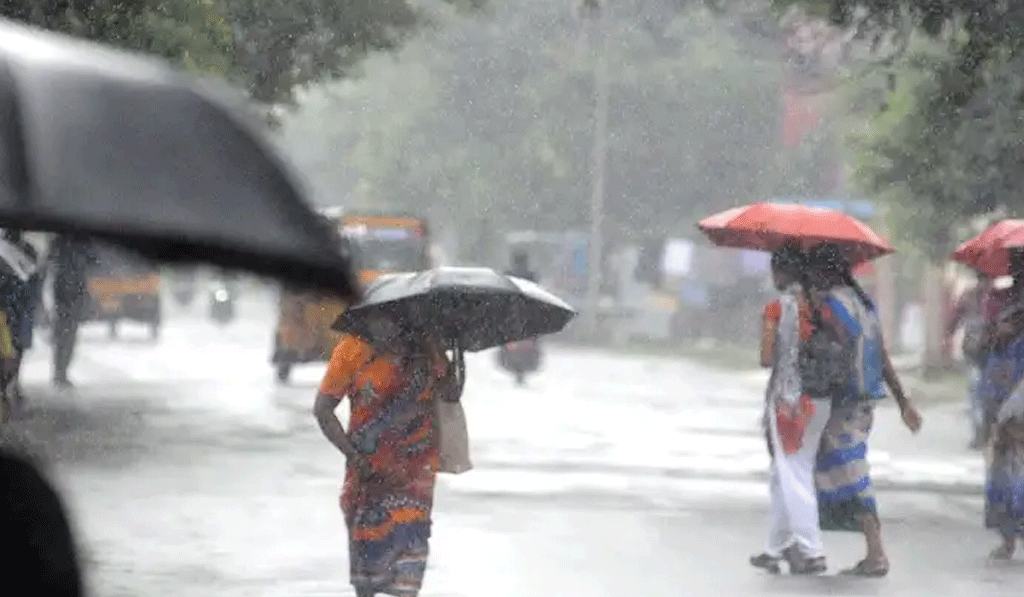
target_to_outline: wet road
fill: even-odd
[[[895,446],[880,452],[878,466],[897,490],[880,496],[894,569],[888,580],[860,581],[831,576],[813,579],[762,576],[745,565],[746,556],[760,548],[765,527],[765,488],[757,477],[765,459],[756,427],[758,374],[722,372],[668,360],[619,358],[596,352],[552,350],[545,373],[524,390],[517,389],[483,356],[470,362],[471,382],[466,400],[478,470],[440,482],[425,597],[768,595],[1018,595],[1024,585],[1024,562],[999,566],[984,561],[993,538],[979,528],[980,501],[956,483],[955,475],[974,474],[973,456],[903,456]],[[266,362],[272,309],[266,300],[245,303],[242,320],[225,329],[174,312],[159,343],[147,342],[145,330],[125,329],[123,340],[108,341],[102,328],[88,329],[74,374],[79,387],[61,396],[46,389],[46,345],[28,362],[26,376],[35,404],[13,432],[52,463],[54,476],[65,489],[78,526],[94,595],[348,595],[343,526],[336,503],[342,462],[321,437],[308,411],[320,367],[301,368],[293,385],[278,387]],[[855,536],[829,534],[827,542],[833,568],[851,564],[859,553]],[[948,482],[949,491],[917,491],[909,475],[922,467]]]

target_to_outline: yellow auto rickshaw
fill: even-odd
[[[414,216],[381,214],[347,213],[331,210],[323,213],[337,228],[348,246],[361,283],[366,285],[382,274],[426,269],[430,267],[430,240],[425,220]],[[272,360],[279,380],[284,383],[289,379],[293,366],[301,363],[328,361],[339,335],[330,328],[346,307],[342,302],[325,295],[285,290],[281,294],[278,323],[276,328]]]
[[[152,339],[158,338],[161,322],[161,278],[158,268],[154,263],[120,249],[107,245],[96,245],[94,257],[86,273],[86,287],[88,298],[83,318],[87,321],[102,321],[108,323],[111,338],[117,337],[119,321],[126,319],[141,322],[148,325]]]

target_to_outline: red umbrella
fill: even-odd
[[[1024,219],[1006,219],[995,223],[979,234],[961,244],[951,255],[952,260],[962,263],[990,276],[1000,276],[1009,274],[1009,246],[1005,242],[1019,239],[1024,231]]]
[[[825,243],[833,243],[844,249],[851,264],[876,258],[894,251],[891,245],[866,225],[853,217],[838,211],[795,204],[756,203],[751,205],[730,209],[699,221],[698,227],[714,243],[719,246],[774,251],[789,243],[796,243],[805,248]]]
[[[1011,252],[1024,252],[1024,226],[1010,231],[999,237],[993,242],[991,247],[982,253],[973,266],[981,272],[993,277],[1011,275]]]

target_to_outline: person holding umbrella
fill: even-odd
[[[995,421],[999,403],[1009,394],[1013,387],[1000,372],[1005,368],[1008,360],[1005,350],[995,350],[1005,346],[1006,342],[1000,342],[999,323],[1005,312],[1014,310],[1024,302],[1024,220],[1006,219],[995,223],[979,234],[961,244],[951,255],[951,259],[969,266],[989,280],[1008,275],[1013,281],[1009,287],[998,289],[990,286],[980,299],[980,318],[982,331],[973,343],[980,371],[975,397],[979,420],[975,443],[980,447],[987,445],[990,439],[990,431]],[[965,330],[965,343],[968,338]]]
[[[883,386],[888,383],[897,401],[905,424],[914,432],[920,430],[921,416],[907,398],[887,354],[874,304],[853,278],[851,265],[892,253],[892,246],[863,223],[843,212],[795,204],[757,203],[720,212],[700,221],[697,227],[718,245],[772,251],[791,244],[807,250],[807,265],[800,279],[809,305],[813,332],[799,347],[797,359],[801,394],[829,399],[830,413],[816,458],[815,477],[820,524],[823,529],[861,530],[866,537],[867,557],[845,573],[863,576],[883,576],[888,573],[889,564],[883,547],[866,457],[867,440],[871,427],[874,401],[884,395]]]
[[[830,404],[827,396],[812,396],[804,392],[800,374],[800,351],[812,333],[807,299],[806,272],[805,253],[791,244],[772,253],[771,261],[773,277],[781,292],[779,299],[770,305],[777,314],[766,315],[772,335],[771,341],[762,346],[763,358],[770,359],[772,370],[766,394],[765,424],[771,460],[771,524],[765,551],[749,560],[752,565],[775,573],[780,572],[780,562],[786,558],[791,574],[817,574],[826,570],[814,481],[815,462],[822,433],[829,418]]]
[[[461,352],[483,350],[513,341],[562,330],[576,311],[532,282],[503,275],[487,268],[438,268],[430,271],[384,275],[366,289],[361,302],[343,313],[333,327],[343,334],[333,353],[314,403],[313,413],[326,439],[345,456],[347,463],[341,504],[348,531],[351,581],[359,597],[383,594],[412,597],[419,593],[426,568],[435,476],[438,471],[457,473],[468,470],[468,445],[462,450],[448,450],[452,436],[460,436],[467,445],[464,417],[458,434],[444,407],[458,402],[466,375]],[[348,397],[352,416],[347,431],[334,413],[340,402]]]
[[[1005,308],[1000,314],[992,335],[992,345],[984,371],[981,393],[987,407],[987,419],[990,451],[986,479],[985,526],[999,533],[1002,543],[990,553],[992,559],[1005,560],[1014,556],[1017,538],[1024,532],[1024,493],[1021,482],[1024,477],[1024,413],[1020,408],[1024,391],[1024,305],[1017,304]]]
[[[97,235],[163,261],[212,264],[240,268],[308,288],[331,292],[345,301],[359,299],[348,257],[337,251],[338,234],[322,224],[269,146],[240,123],[229,103],[214,97],[173,68],[96,45],[23,27],[0,18],[0,153],[5,159],[0,160],[0,215],[8,226],[60,233]],[[0,447],[0,534],[5,556],[5,585],[18,594],[77,597],[85,592],[72,529],[58,489],[44,477],[39,468],[8,445]],[[224,213],[242,214],[245,226],[236,218],[223,218]]]
[[[439,460],[434,434],[434,401],[443,395],[449,399],[461,393],[453,363],[448,360],[438,337],[401,319],[377,311],[361,321],[361,332],[344,334],[334,350],[314,404],[313,413],[325,437],[345,456],[347,462],[341,504],[348,532],[351,582],[359,597],[383,594],[413,597],[420,592],[428,558],[434,486]],[[334,412],[346,396],[352,405],[349,429],[345,430]]]

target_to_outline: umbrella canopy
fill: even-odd
[[[489,268],[464,268],[446,267],[415,273],[392,274],[381,277],[366,289],[363,302],[351,308],[339,318],[334,327],[341,331],[362,332],[361,323],[367,315],[384,312],[438,333],[449,343],[464,350],[477,351],[528,338],[558,332],[575,316],[574,308],[533,282],[499,273]]]
[[[278,159],[256,133],[236,117],[238,110],[222,98],[159,63],[16,25],[0,19],[0,226],[93,235],[124,244],[153,258],[174,261],[197,261],[251,270],[299,285],[321,288],[351,298],[355,289],[337,234],[308,207]]]
[[[750,205],[734,208],[711,216],[700,221],[697,226],[717,246],[773,251],[789,243],[796,243],[806,248],[823,243],[834,243],[843,249],[852,264],[876,258],[894,251],[891,245],[862,222],[846,214],[834,210],[793,204],[756,203]]]
[[[1024,220],[1018,219],[1005,219],[993,224],[976,236],[962,243],[951,255],[951,259],[969,266],[987,275],[995,277],[1009,274],[1009,254],[1010,244],[1024,233]]]
[[[1006,233],[993,241],[992,245],[976,259],[974,267],[983,273],[993,277],[1014,275],[1012,264],[1013,260],[1013,254],[1017,253],[1019,257],[1024,257],[1024,228],[1017,228]],[[1019,267],[1022,262],[1017,262]]]

